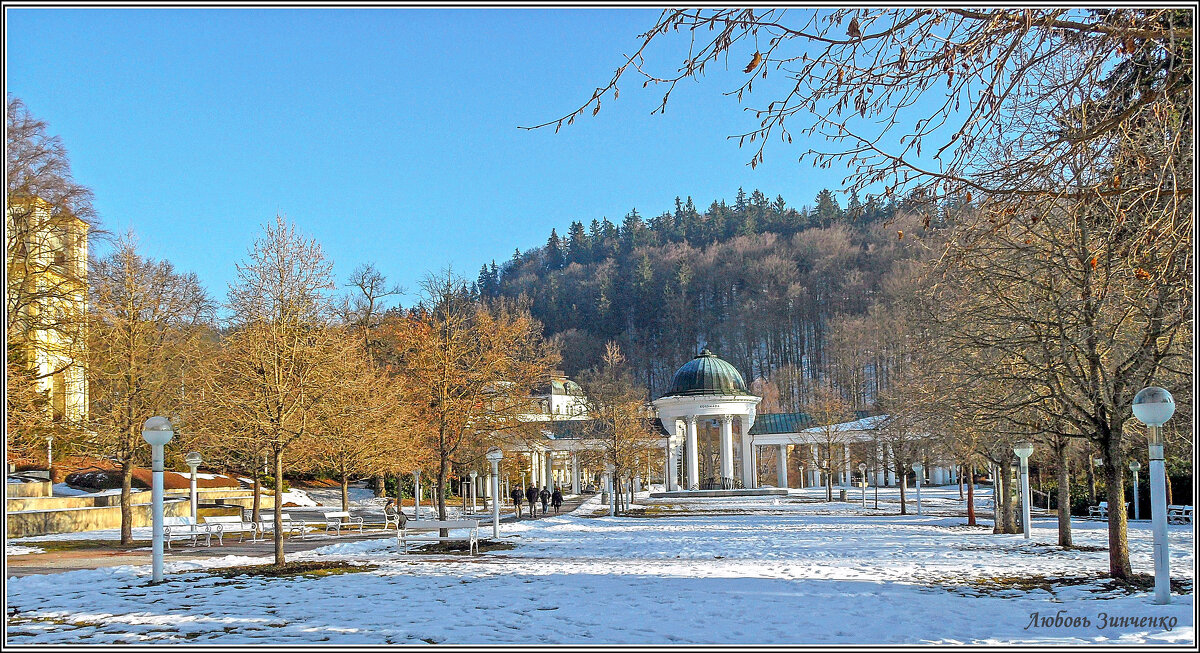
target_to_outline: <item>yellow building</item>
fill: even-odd
[[[39,198],[11,202],[6,211],[6,324],[9,344],[19,347],[36,373],[40,390],[48,392],[53,421],[82,426],[88,415],[88,392],[86,376],[86,322],[88,295],[87,265],[89,225],[74,215],[55,210],[51,204]]]

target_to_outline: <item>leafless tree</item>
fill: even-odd
[[[315,413],[334,386],[330,378],[337,362],[346,355],[346,339],[331,326],[331,307],[328,294],[334,287],[331,265],[316,241],[305,238],[279,215],[252,247],[245,263],[237,264],[237,281],[229,287],[230,333],[223,342],[228,355],[222,377],[225,390],[214,393],[223,410],[244,425],[238,434],[263,440],[272,459],[277,493],[274,515],[275,565],[284,565],[281,495],[284,484],[284,461],[293,444],[308,435]]]
[[[148,448],[141,435],[141,427],[148,416],[168,415],[182,426],[180,389],[184,364],[193,359],[205,325],[211,323],[213,306],[194,274],[177,273],[168,261],[155,261],[138,255],[132,235],[122,238],[113,253],[92,263],[89,341],[90,424],[94,433],[84,444],[91,453],[116,462],[121,467],[121,543],[132,544],[132,506],[129,502],[134,465],[147,457]]]

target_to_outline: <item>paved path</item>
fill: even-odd
[[[123,565],[148,565],[152,563],[152,554],[149,541],[140,541],[129,547],[122,547],[114,542],[87,548],[81,548],[7,557],[6,577],[16,577],[34,574],[45,574]],[[183,543],[174,543],[172,549],[163,551],[166,562],[204,559],[229,555],[260,557],[266,562],[274,558],[274,540],[255,542],[247,540],[239,543],[236,536],[226,536],[224,545],[190,547]],[[345,531],[339,536],[310,533],[305,539],[286,537],[284,546],[285,555],[310,550],[342,541],[357,541],[395,536],[395,531],[371,528],[369,523],[361,536],[356,530]],[[297,518],[318,521],[320,509],[289,509]],[[573,497],[564,501],[560,514],[566,514],[580,505],[588,497]],[[477,515],[481,522],[480,536],[485,539],[490,533],[491,513]],[[356,514],[361,514],[369,520],[376,511],[351,510]],[[501,523],[514,521],[515,515],[501,513]],[[38,547],[37,541],[22,541],[23,545]],[[523,519],[529,519],[526,505],[522,510]],[[539,507],[538,518],[543,518]]]

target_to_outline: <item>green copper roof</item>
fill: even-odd
[[[754,424],[750,431],[752,435],[764,435],[786,433],[797,433],[811,427],[820,426],[808,413],[796,412],[794,413],[757,413]],[[854,420],[858,420],[871,416],[870,411],[860,411],[853,412]]]
[[[670,389],[664,396],[731,395],[749,395],[748,390],[742,376],[734,366],[714,354],[705,347],[700,354],[684,365],[675,373]]]

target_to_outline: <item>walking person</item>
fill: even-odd
[[[561,491],[557,487],[552,494],[551,499],[551,504],[554,508],[555,514],[558,514],[562,505],[563,501],[563,496]]]
[[[521,505],[523,498],[523,492],[518,486],[512,489],[510,496],[516,509],[516,515],[519,520],[521,517]]]
[[[538,498],[538,492],[536,486],[530,485],[526,491],[525,495],[529,506],[531,517],[536,517],[536,505]]]
[[[548,511],[548,502],[551,495],[547,488],[543,486],[539,494],[542,506],[542,514],[545,515]]]

